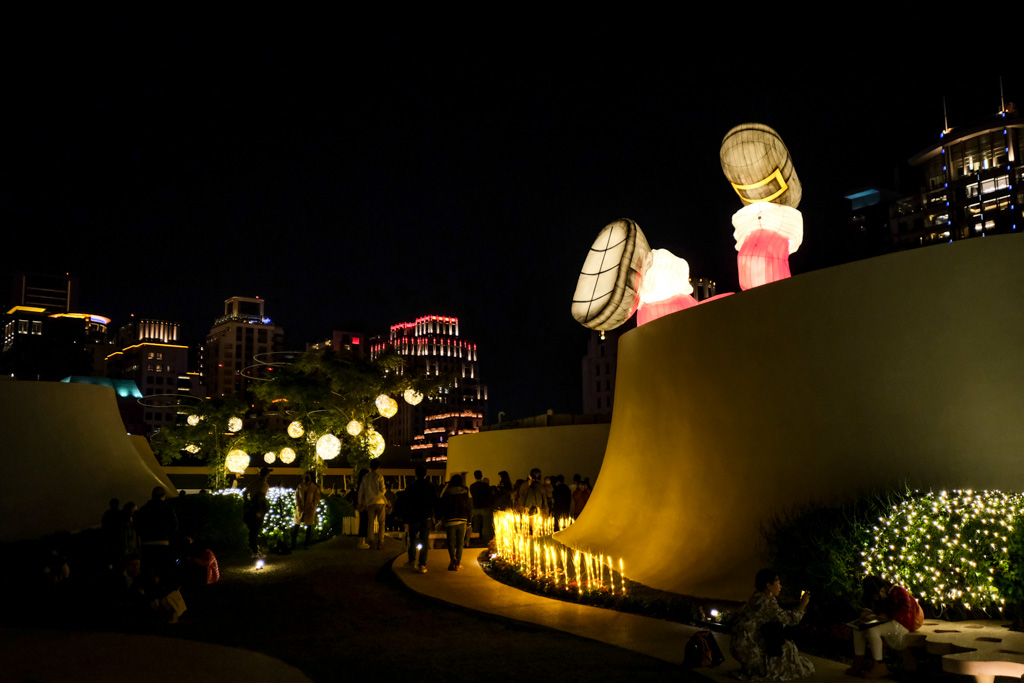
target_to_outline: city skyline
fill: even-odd
[[[716,280],[719,292],[738,291],[730,216],[739,203],[718,167],[718,146],[726,130],[744,121],[762,121],[780,131],[804,183],[805,244],[791,261],[794,275],[846,261],[843,193],[863,185],[892,183],[893,169],[939,136],[944,95],[953,127],[997,110],[1000,76],[922,75],[910,85],[897,76],[839,84],[804,72],[789,80],[735,72],[723,66],[695,72],[692,61],[701,51],[686,52],[669,41],[654,41],[626,55],[603,52],[600,38],[583,36],[561,44],[548,58],[514,58],[508,41],[469,38],[455,46],[404,30],[337,41],[280,26],[262,26],[258,37],[172,21],[128,31],[136,15],[115,15],[109,25],[93,18],[87,31],[63,24],[5,40],[15,135],[0,166],[0,216],[13,238],[0,267],[6,283],[16,271],[70,272],[81,279],[80,309],[125,323],[129,314],[178,322],[188,343],[200,342],[230,296],[260,296],[289,349],[299,349],[338,328],[379,335],[394,321],[430,314],[458,316],[467,335],[479,344],[481,376],[490,388],[490,419],[581,410],[580,364],[589,336],[568,314],[576,277],[591,241],[606,223],[622,217],[636,219],[653,243],[689,260],[691,275]],[[1003,76],[1007,102],[1020,95],[1020,78]],[[853,62],[836,60],[832,70],[847,74]]]

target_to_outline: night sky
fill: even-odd
[[[186,342],[199,343],[230,296],[260,296],[292,350],[335,329],[381,333],[391,324],[431,313],[457,315],[463,336],[478,343],[482,377],[490,389],[490,419],[581,410],[580,363],[589,333],[568,314],[577,274],[594,236],[611,219],[633,217],[654,246],[688,259],[692,276],[714,278],[721,292],[738,290],[730,216],[740,205],[718,166],[718,148],[724,132],[738,123],[757,120],[777,128],[792,153],[804,190],[805,244],[790,261],[795,274],[852,260],[843,224],[843,194],[875,182],[893,186],[896,166],[939,137],[945,95],[952,126],[995,111],[999,104],[999,70],[920,69],[920,56],[857,62],[859,50],[886,44],[883,36],[839,19],[822,19],[831,31],[808,52],[775,48],[786,68],[752,68],[752,55],[730,48],[728,63],[716,61],[715,30],[689,26],[687,40],[649,16],[641,34],[617,26],[526,29],[496,19],[490,26],[505,35],[463,31],[437,17],[406,17],[405,26],[289,12],[256,16],[148,16],[93,9],[79,17],[5,17],[1,55],[5,118],[0,164],[0,218],[5,236],[0,273],[7,283],[15,271],[71,272],[81,283],[80,309],[124,322],[129,314],[181,322]],[[1024,78],[1003,74],[1007,102],[1021,98]]]

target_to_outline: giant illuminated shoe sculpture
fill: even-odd
[[[686,261],[663,249],[652,250],[639,226],[631,219],[621,219],[606,226],[599,234],[589,252],[579,277],[572,305],[572,316],[584,326],[597,330],[610,330],[619,327],[636,311],[639,325],[667,314],[698,304],[691,294],[693,290],[689,282],[689,268]]]
[[[735,213],[732,220],[736,242],[739,282],[743,290],[790,277],[788,257],[800,247],[803,234],[802,214],[796,209],[802,196],[802,187],[793,166],[792,158],[777,132],[764,124],[748,123],[734,127],[724,137],[720,153],[723,172],[745,206]]]

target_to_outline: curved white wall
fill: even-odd
[[[122,503],[133,500],[139,507],[150,499],[153,487],[164,484],[145,462],[126,431],[117,409],[114,391],[108,387],[69,383],[16,381],[0,381],[0,461],[4,470],[0,482],[0,538],[7,541],[38,537],[57,531],[74,531],[98,525],[111,497],[118,497]]]
[[[558,536],[563,543],[624,558],[627,576],[651,586],[691,595],[746,599],[760,563],[760,527],[775,512],[811,502],[833,503],[872,489],[908,483],[916,487],[1024,490],[1024,305],[1024,237],[1014,235],[971,240],[910,251],[797,276],[659,319],[624,335],[619,344],[614,417],[600,478],[581,520]]]

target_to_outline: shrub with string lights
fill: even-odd
[[[973,611],[1001,614],[1008,598],[1000,592],[998,578],[1015,560],[1011,552],[1010,536],[1023,522],[1024,494],[1008,494],[997,491],[954,490],[916,495],[889,509],[872,527],[863,552],[861,565],[864,573],[877,575],[905,587],[936,613],[951,616],[968,615]]]
[[[290,541],[290,531],[295,522],[295,490],[282,487],[271,487],[268,492],[267,499],[269,508],[263,524],[263,533],[269,538],[269,544],[272,548],[279,541]],[[328,505],[325,500],[321,500],[317,507],[317,521],[314,526],[315,534],[318,539],[322,538],[329,533],[328,516]],[[215,495],[233,495],[241,497],[243,493],[243,489],[223,489],[213,492]]]

